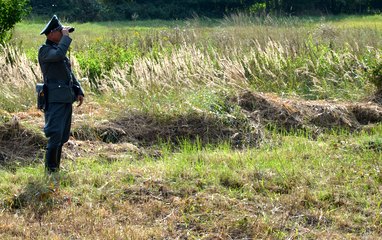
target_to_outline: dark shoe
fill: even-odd
[[[59,169],[59,160],[58,156],[59,148],[48,148],[46,152],[45,163],[45,167],[47,171],[48,174],[55,172],[57,172]]]

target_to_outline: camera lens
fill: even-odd
[[[70,28],[69,28],[68,32],[71,33],[75,31],[75,29],[76,28],[72,27]]]

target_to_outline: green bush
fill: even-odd
[[[0,43],[3,43],[10,39],[11,35],[10,30],[13,29],[14,25],[21,20],[23,16],[24,16],[29,12],[29,8],[27,8],[28,1],[26,0],[0,0]]]
[[[141,54],[137,47],[134,43],[127,47],[114,43],[111,41],[106,41],[103,39],[99,39],[94,43],[90,44],[84,51],[80,51],[76,53],[76,57],[79,63],[80,68],[87,73],[91,86],[93,90],[98,90],[98,85],[97,80],[102,74],[106,74],[110,71],[115,67],[121,66],[125,64],[132,64],[135,58],[141,56]]]
[[[266,3],[256,3],[251,6],[250,6],[249,10],[251,14],[259,15],[261,16],[265,15],[266,11]]]
[[[376,86],[378,90],[382,90],[382,61],[380,61],[375,64],[375,65],[370,68],[368,76],[370,81]]]

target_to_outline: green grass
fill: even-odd
[[[259,149],[232,150],[228,144],[215,147],[185,142],[176,153],[166,144],[162,146],[162,156],[158,159],[131,154],[111,160],[102,156],[91,158],[80,158],[73,161],[64,159],[59,192],[51,193],[43,175],[42,164],[18,168],[15,173],[2,168],[0,181],[1,217],[9,220],[0,229],[0,236],[7,238],[17,235],[21,229],[16,227],[13,232],[5,231],[7,226],[17,226],[16,220],[12,215],[16,212],[22,216],[28,216],[30,226],[25,234],[40,238],[58,236],[64,240],[77,233],[81,237],[90,237],[97,232],[98,236],[107,239],[126,236],[130,233],[138,234],[138,229],[151,229],[141,237],[177,237],[186,235],[198,238],[205,238],[209,236],[224,236],[284,239],[287,235],[303,238],[349,237],[353,238],[378,237],[382,229],[379,211],[381,195],[379,187],[382,180],[380,169],[381,159],[380,150],[372,149],[370,143],[381,143],[382,126],[376,126],[370,133],[346,134],[335,135],[331,134],[322,135],[316,142],[299,135],[276,135]],[[37,222],[44,225],[49,224],[48,231],[40,232]],[[81,223],[84,214],[89,214],[92,223]],[[69,213],[71,217],[70,222],[65,221],[57,225]],[[129,226],[137,227],[133,231]]]
[[[217,26],[219,23],[215,20],[211,20],[205,21],[197,19],[191,19],[187,21],[173,21],[157,20],[135,21],[121,21],[105,22],[83,23],[76,23],[78,22],[68,23],[63,21],[62,24],[76,27],[75,33],[70,36],[75,40],[72,44],[80,46],[84,43],[100,40],[106,38],[112,38],[121,35],[126,35],[139,36],[139,34],[156,31],[162,31],[177,28],[182,28],[190,26],[195,26],[199,28],[205,28]],[[40,34],[41,30],[45,27],[46,22],[41,20],[36,21],[34,20],[27,20],[20,23],[17,23],[15,28],[13,41],[18,42],[25,48],[37,48],[45,40],[45,36]]]
[[[335,25],[337,25],[346,28],[352,27],[356,27],[370,29],[376,29],[381,30],[382,28],[382,16],[380,15],[374,15],[372,16],[347,16],[338,18],[333,21]]]

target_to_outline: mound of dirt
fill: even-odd
[[[289,130],[294,129],[315,129],[315,130],[344,128],[352,131],[360,129],[365,125],[382,121],[382,108],[379,104],[370,102],[366,103],[342,103],[326,101],[308,101],[297,99],[285,99],[269,94],[255,93],[248,91],[242,93],[237,97],[233,99],[241,108],[252,113],[258,114],[262,123],[267,124],[273,124],[280,128]]]
[[[238,147],[245,145],[256,145],[261,141],[263,134],[262,129],[257,121],[247,119],[243,120],[232,119],[228,120],[206,114],[198,113],[194,113],[183,116],[168,118],[161,118],[138,112],[129,112],[126,116],[113,121],[99,124],[90,129],[86,124],[75,129],[73,135],[76,139],[83,140],[100,140],[113,143],[122,142],[129,142],[139,146],[149,146],[162,141],[168,141],[176,144],[185,139],[193,141],[198,140],[204,143],[216,143],[229,140]]]
[[[37,155],[41,154],[41,150],[45,147],[46,143],[46,139],[41,134],[25,128],[19,122],[18,118],[14,117],[8,122],[4,124],[0,125],[0,166],[6,165],[12,162],[19,161],[22,163],[34,161],[38,159]]]

